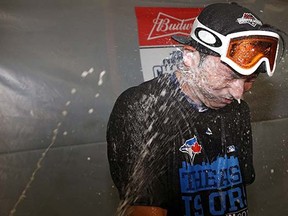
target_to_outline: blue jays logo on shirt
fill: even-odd
[[[202,147],[199,143],[198,144],[197,138],[194,134],[194,137],[187,140],[185,142],[180,148],[179,150],[184,153],[186,153],[190,156],[191,162],[192,165],[194,163],[194,159],[196,155],[201,153]]]

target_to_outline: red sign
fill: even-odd
[[[192,25],[195,19],[198,15],[201,12],[202,8],[162,8],[140,7],[136,7],[135,11],[137,18],[139,43],[140,47],[143,46],[153,47],[170,46],[178,43],[171,39],[171,36],[177,34],[190,35]]]

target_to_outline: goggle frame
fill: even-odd
[[[276,61],[279,48],[279,40],[280,38],[278,34],[274,32],[262,30],[255,30],[243,31],[229,34],[225,36],[211,29],[204,25],[196,18],[194,21],[193,27],[190,36],[196,41],[204,46],[220,55],[220,60],[224,62],[234,69],[234,70],[243,75],[250,75],[255,72],[262,63],[265,62],[265,66],[267,74],[271,77],[274,73],[276,68]],[[271,69],[270,63],[268,58],[264,56],[261,58],[259,60],[255,65],[248,69],[243,68],[226,56],[228,52],[231,40],[241,37],[246,37],[248,36],[260,36],[271,37],[275,40],[276,37],[277,41],[277,45],[274,62],[274,63]]]

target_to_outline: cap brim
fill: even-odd
[[[192,44],[191,43],[191,38],[188,36],[178,35],[175,35],[171,36],[171,38],[181,44],[188,45]]]

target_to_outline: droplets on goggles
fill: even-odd
[[[268,75],[272,76],[275,70],[276,66],[276,60],[279,47],[279,35],[276,33],[270,31],[254,30],[245,31],[234,33],[229,34],[225,36],[205,26],[198,21],[198,19],[195,19],[191,33],[191,37],[196,41],[204,46],[217,53],[221,56],[220,59],[234,69],[234,70],[243,75],[249,75],[255,72],[262,63],[265,62],[265,68]]]

